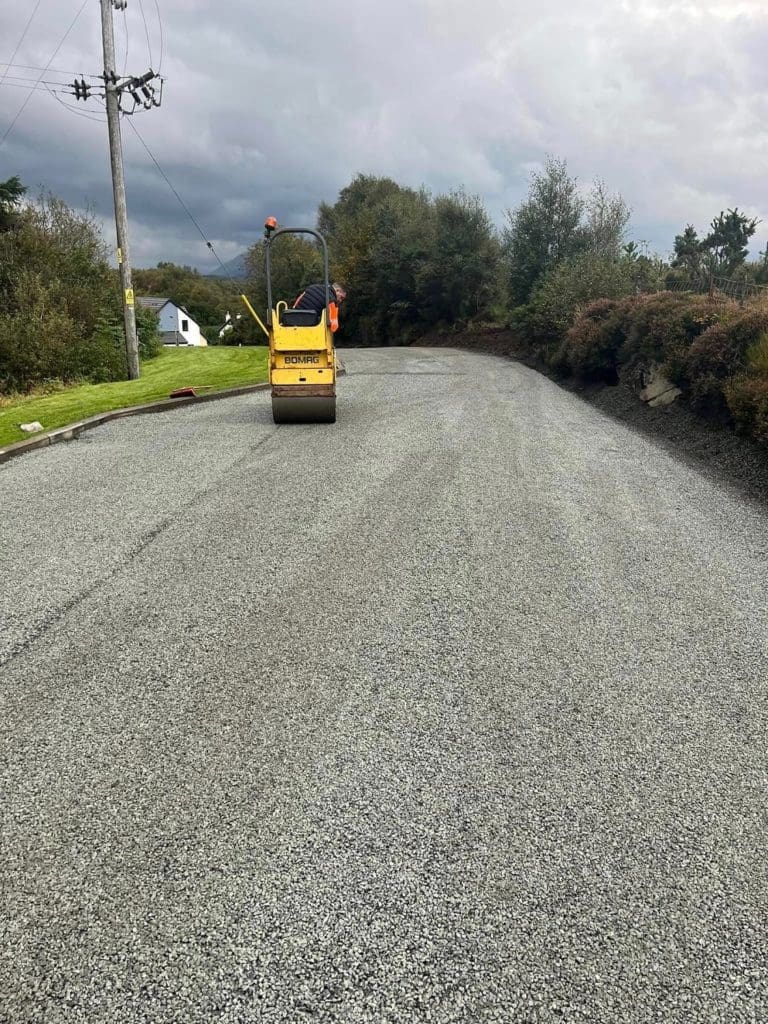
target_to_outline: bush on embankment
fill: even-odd
[[[569,372],[563,345],[565,337],[579,310],[598,296],[604,299],[619,299],[633,290],[629,267],[614,259],[590,252],[585,252],[562,262],[544,276],[528,303],[514,310],[511,317],[511,326],[527,340],[533,353],[556,372],[564,374]]]
[[[768,334],[764,333],[759,340],[747,350],[744,372],[727,378],[722,386],[728,409],[738,430],[768,446]]]
[[[650,370],[665,376],[680,389],[696,413],[734,425],[738,430],[764,443],[768,442],[768,308],[757,305],[742,306],[726,297],[668,293],[596,300],[578,312],[556,347],[550,343],[549,349],[531,344],[537,355],[558,373],[576,376],[587,381],[616,383],[619,379],[638,380]]]
[[[115,272],[109,269],[105,245],[94,218],[71,209],[59,198],[43,195],[37,202],[21,206],[22,191],[15,199],[14,213],[0,233],[0,392],[25,392],[53,381],[69,382],[82,380],[94,383],[124,379],[127,374],[120,299]],[[141,357],[149,358],[160,350],[156,315],[137,309],[137,318]]]

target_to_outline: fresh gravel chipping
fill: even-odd
[[[0,467],[0,815],[0,1020],[5,1024],[164,1024],[345,1022],[543,1022],[727,1024],[768,1021],[768,513],[525,367],[494,357],[436,348],[346,352],[336,426],[273,426],[266,393],[116,423]]]

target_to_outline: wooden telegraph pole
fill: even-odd
[[[128,0],[100,0],[101,10],[104,66],[105,95],[108,127],[118,250],[117,255],[121,280],[127,362],[130,379],[138,379],[140,375],[134,292],[132,283],[125,184],[120,121],[120,92],[116,70],[113,12],[113,5],[123,10]]]

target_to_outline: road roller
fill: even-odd
[[[240,297],[267,337],[269,346],[269,381],[271,388],[273,418],[275,423],[334,423],[336,418],[336,386],[337,366],[333,336],[338,326],[338,309],[332,300],[327,243],[319,231],[306,228],[279,228],[275,218],[269,217],[265,223],[265,253],[267,296],[266,326],[245,295]],[[287,234],[312,235],[322,246],[326,303],[321,313],[308,309],[291,308],[282,300],[273,305],[271,269],[271,250],[280,237]]]

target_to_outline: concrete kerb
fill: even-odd
[[[61,442],[74,440],[84,432],[107,422],[126,417],[166,411],[180,407],[248,394],[269,388],[268,382],[218,391],[203,395],[166,399],[151,403],[108,411],[25,440],[0,448],[0,465],[17,456]]]

